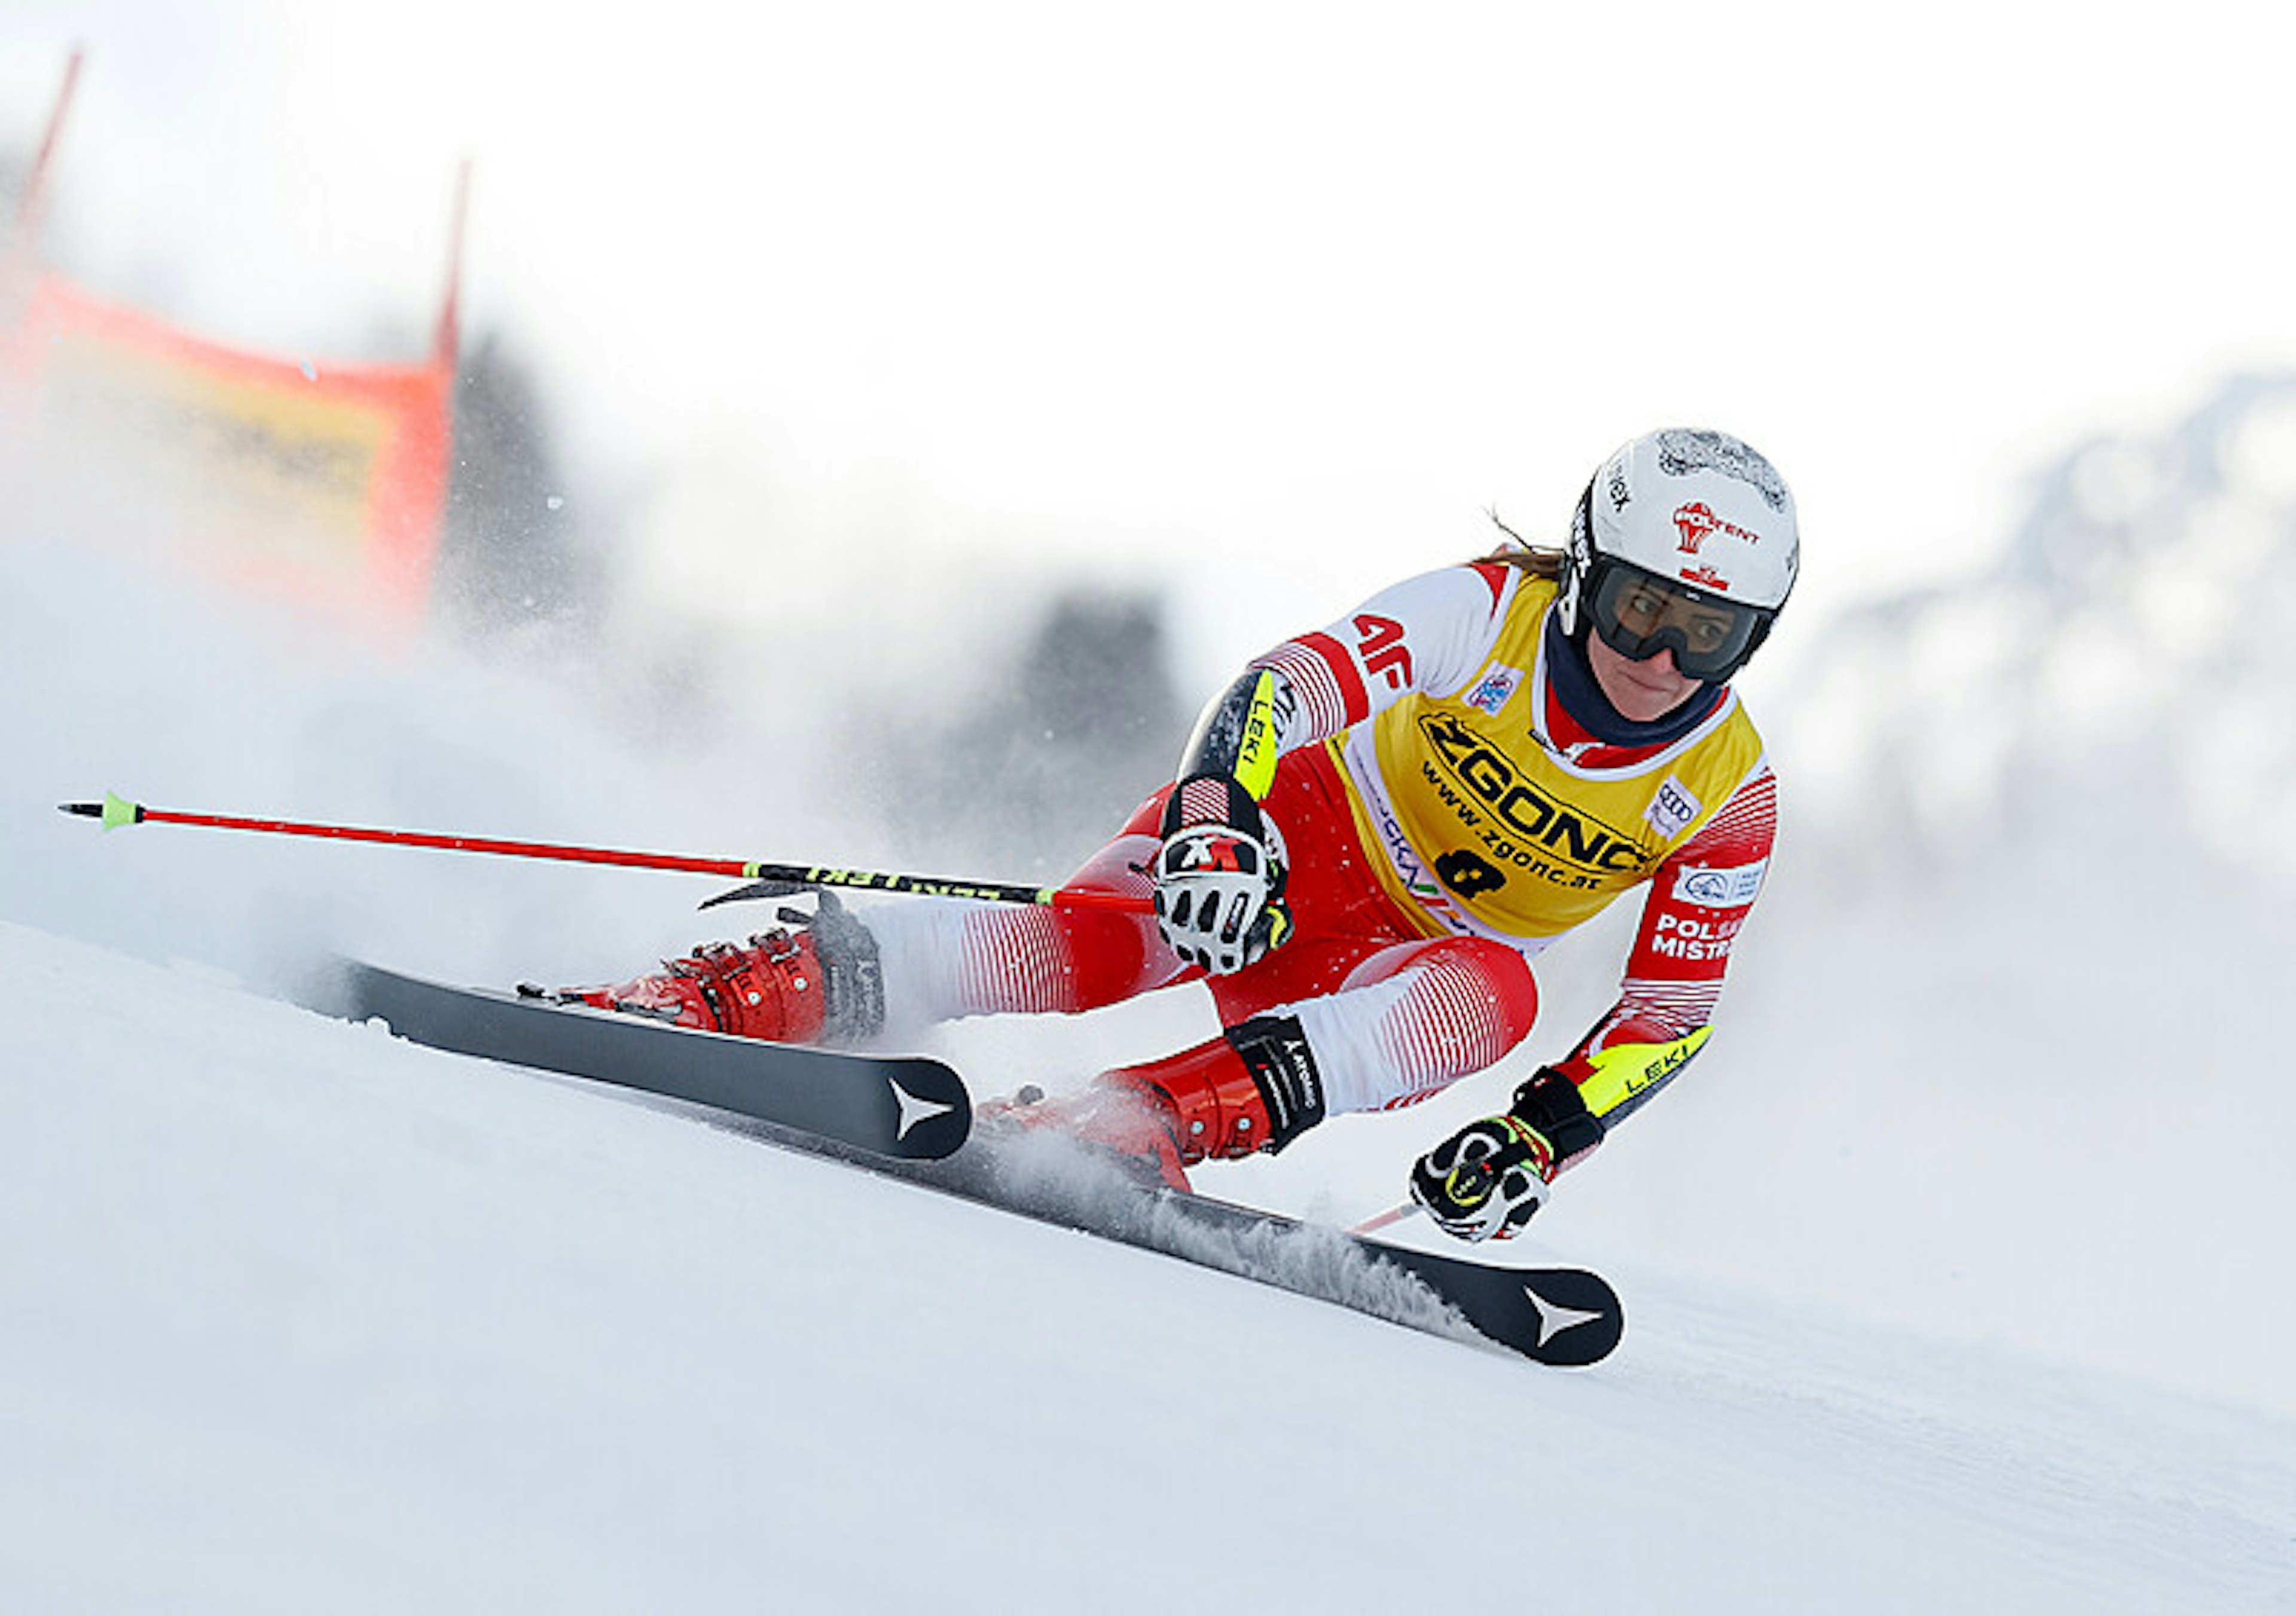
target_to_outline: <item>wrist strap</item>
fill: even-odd
[[[1564,1074],[1552,1067],[1542,1067],[1516,1091],[1511,1112],[1536,1128],[1552,1144],[1557,1169],[1595,1148],[1605,1136],[1603,1123],[1587,1107],[1577,1086]]]

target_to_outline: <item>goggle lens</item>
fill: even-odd
[[[1673,582],[1624,562],[1606,561],[1600,566],[1592,589],[1591,622],[1606,644],[1632,662],[1646,660],[1663,649],[1672,649],[1677,668],[1685,676],[1709,681],[1728,677],[1746,660],[1767,612]]]

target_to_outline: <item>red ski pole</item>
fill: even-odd
[[[1350,1227],[1349,1233],[1360,1235],[1371,1235],[1400,1222],[1414,1215],[1421,1210],[1415,1203],[1405,1202],[1366,1218]]]
[[[1148,896],[1078,889],[1063,889],[736,859],[710,857],[245,817],[152,808],[108,793],[102,802],[60,803],[60,812],[100,820],[106,830],[148,823],[366,842],[517,857],[701,874],[744,879],[751,885],[709,900],[703,906],[737,898],[768,898],[826,887],[1146,914],[1153,911]]]

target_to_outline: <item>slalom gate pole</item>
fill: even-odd
[[[103,800],[59,804],[60,812],[100,820],[104,829],[150,823],[393,845],[506,857],[710,874],[745,880],[752,884],[706,901],[703,906],[734,898],[787,896],[812,889],[838,888],[965,898],[980,901],[1147,914],[1153,911],[1149,897],[1092,890],[1048,888],[828,867],[510,841],[390,829],[374,829],[152,808],[108,793]]]

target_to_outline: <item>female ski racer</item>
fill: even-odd
[[[917,900],[854,915],[830,898],[808,923],[700,949],[654,974],[564,997],[737,1035],[783,1041],[857,1043],[896,1027],[991,1013],[1079,1013],[1180,981],[1205,981],[1226,1031],[1197,1047],[1101,1074],[1076,1095],[994,1102],[983,1116],[1069,1131],[1184,1189],[1190,1165],[1283,1147],[1331,1115],[1409,1104],[1503,1060],[1536,1024],[1538,953],[1632,888],[1648,889],[1618,1000],[1569,1054],[1521,1084],[1509,1108],[1435,1144],[1411,1169],[1410,1194],[1445,1230],[1470,1241],[1513,1235],[1545,1202],[1554,1178],[1677,1075],[1704,1045],[1733,941],[1761,888],[1775,824],[1773,772],[1730,681],[1769,633],[1797,576],[1794,501],[1772,464],[1739,439],[1711,431],[1668,430],[1634,439],[1603,463],[1579,498],[1564,550],[1517,548],[1406,580],[1257,659],[1205,712],[1172,783],[1146,801],[1068,886],[1152,896],[1154,913]]]

